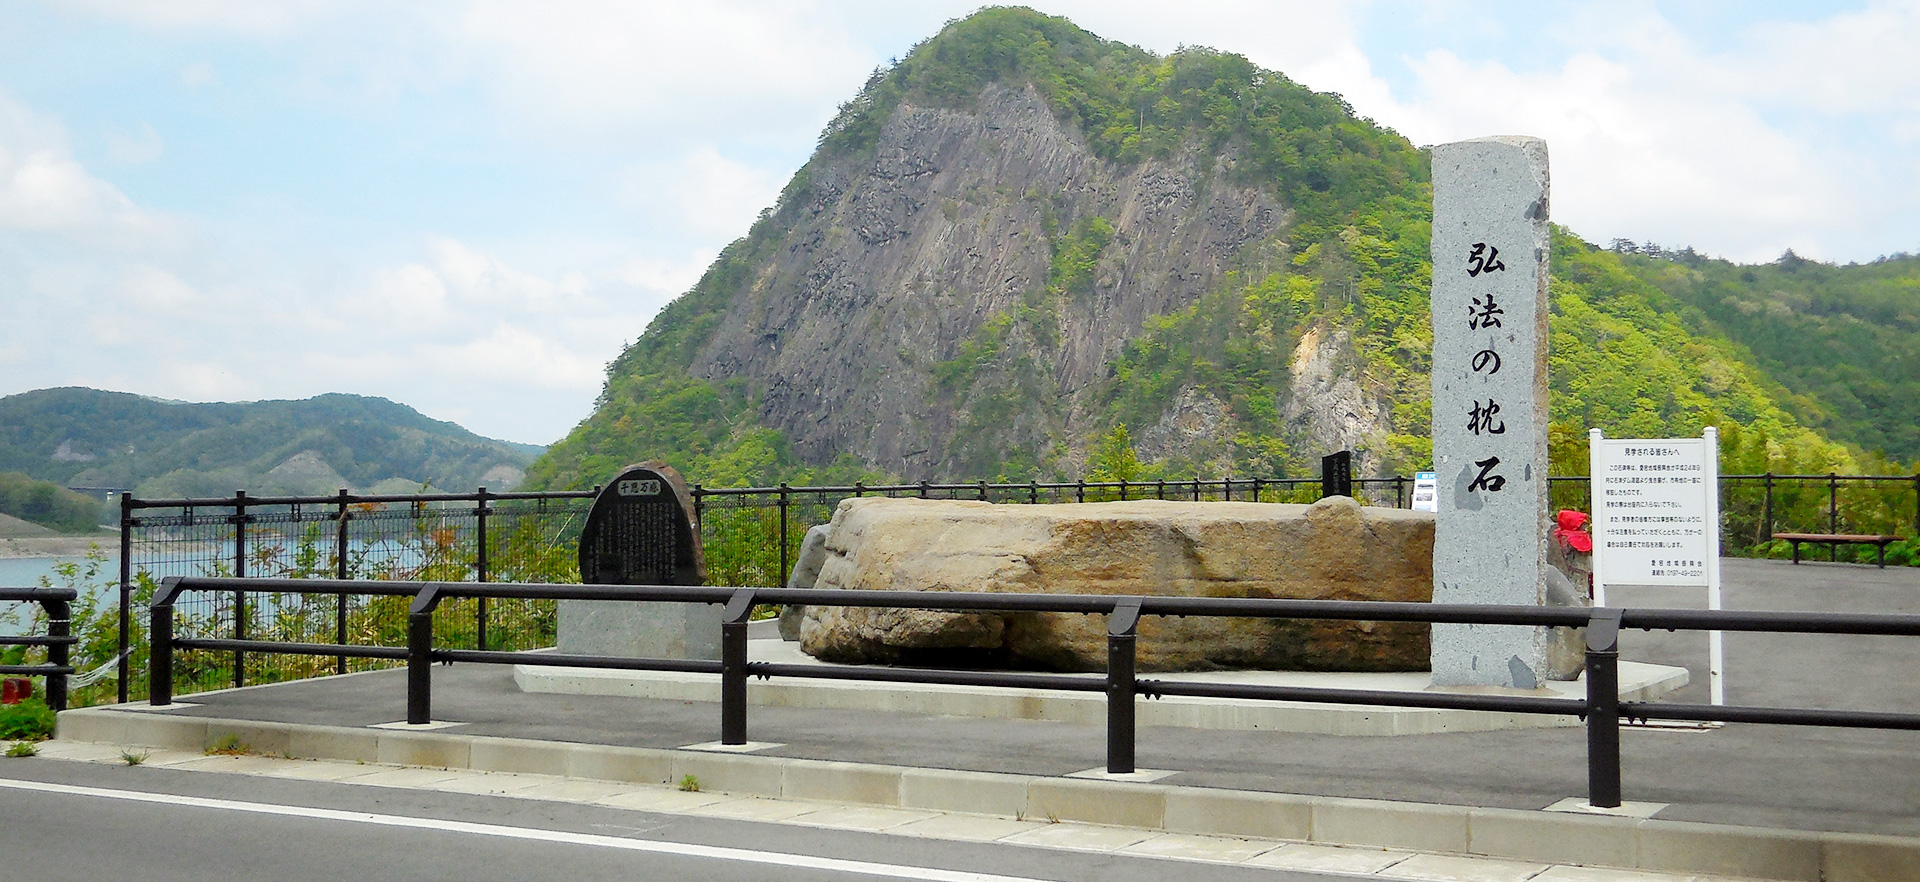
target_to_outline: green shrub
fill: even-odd
[[[16,704],[0,706],[0,740],[35,741],[52,737],[55,729],[55,714],[40,698],[28,698]]]

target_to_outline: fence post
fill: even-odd
[[[1829,533],[1838,533],[1837,518],[1837,496],[1838,482],[1836,473],[1829,472]],[[1837,548],[1839,543],[1829,542],[1830,562],[1837,561]]]
[[[1773,535],[1774,505],[1774,475],[1770,470],[1764,474],[1763,482],[1764,490],[1763,519],[1764,541],[1771,542]],[[1920,487],[1920,483],[1915,486]]]
[[[984,502],[989,501],[989,493],[988,482],[984,480],[978,481],[978,488],[979,500]]]
[[[131,530],[134,525],[132,514],[134,508],[131,492],[122,492],[120,500],[119,571],[119,597],[117,650],[119,654],[117,665],[117,701],[123,704],[129,702],[131,602],[132,598],[131,573]],[[1920,483],[1920,476],[1915,477]]]
[[[411,725],[424,725],[431,722],[431,656],[433,633],[433,612],[439,600],[439,587],[429,584],[417,593],[408,611],[407,664],[407,723]]]
[[[48,636],[55,639],[47,645],[48,664],[59,667],[69,666],[71,659],[71,645],[63,639],[71,636],[71,610],[69,602],[64,600],[51,599],[40,601],[48,616]],[[46,701],[50,709],[56,712],[66,710],[68,701],[68,675],[64,673],[51,673],[46,676]]]
[[[1030,480],[1029,485],[1029,500],[1030,504],[1038,504],[1038,486],[1037,481]],[[1920,484],[1915,485],[1920,487]]]
[[[234,513],[232,517],[235,528],[234,551],[234,574],[236,578],[246,578],[246,490],[236,490],[233,503]],[[234,592],[234,640],[246,639],[246,591],[237,588]],[[241,650],[233,650],[233,681],[236,688],[243,687],[245,683],[245,653]]]
[[[789,576],[790,561],[789,538],[789,484],[783,481],[779,484],[778,505],[780,521],[778,533],[780,549],[779,559],[780,565],[775,583],[769,587],[783,587]]]
[[[170,576],[163,580],[161,589],[150,607],[150,671],[149,704],[156,707],[167,706],[172,703],[173,689],[173,607],[179,591],[180,577]]]
[[[929,482],[924,480],[919,482],[919,498],[924,499],[929,498]]]
[[[1916,474],[1913,479],[1915,494],[1915,504],[1914,533],[1915,537],[1920,537],[1920,474]]]
[[[721,742],[725,745],[744,745],[747,741],[747,708],[746,704],[748,623],[754,603],[754,592],[750,589],[740,589],[732,595],[722,612],[721,707]]]
[[[477,534],[476,543],[476,580],[482,583],[489,582],[487,523],[489,511],[487,487],[481,486],[477,492],[477,505],[475,510]],[[484,650],[488,649],[488,597],[479,597],[476,606],[476,649]]]
[[[1127,482],[1123,477],[1119,482],[1119,495],[1120,501],[1127,501],[1128,480]]]
[[[1076,503],[1085,503],[1085,482],[1083,478],[1076,481]]]
[[[343,488],[339,490],[336,514],[336,555],[335,578],[344,581],[349,578],[349,539],[348,522],[350,518],[349,505],[350,490]],[[336,645],[347,645],[348,617],[348,594],[343,591],[336,595]],[[340,655],[335,662],[336,674],[347,674],[348,659]]]
[[[703,486],[696,483],[692,488],[690,494],[692,498],[694,507],[694,530],[696,534],[701,534],[703,530],[704,497],[705,493]],[[594,493],[596,499],[598,494],[598,485],[596,485]]]
[[[1253,497],[1253,501],[1258,502],[1262,501],[1261,499],[1263,478],[1256,477],[1252,479]]]
[[[1107,704],[1108,731],[1107,736],[1107,773],[1112,774],[1126,774],[1134,772],[1136,759],[1135,720],[1137,624],[1141,613],[1141,600],[1137,598],[1124,598],[1118,601],[1108,621]]]
[[[860,481],[856,481],[854,485],[854,496],[857,498],[863,497],[864,493],[864,483]]]
[[[1588,739],[1589,805],[1602,808],[1618,808],[1621,804],[1621,774],[1619,745],[1618,650],[1617,640],[1623,611],[1617,607],[1593,609],[1586,636],[1586,720]]]

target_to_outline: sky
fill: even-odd
[[[354,0],[14,0],[0,13],[0,395],[73,384],[189,401],[300,398],[331,391],[386,397],[492,437],[543,445],[558,440],[591,411],[609,362],[750,223],[812,152],[819,130],[872,73],[975,6],[967,3],[420,0],[403,4]],[[1287,2],[1064,0],[1032,4],[1101,35],[1163,53],[1198,45],[1239,53],[1316,90],[1340,93],[1357,112],[1424,145],[1494,134],[1538,135],[1550,143],[1554,219],[1596,244],[1623,238],[1755,263],[1786,251],[1840,264],[1920,248],[1920,3]]]

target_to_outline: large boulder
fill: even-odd
[[[1043,505],[1000,505],[967,501],[861,498],[842,501],[827,533],[816,587],[842,589],[1282,598],[1431,602],[1434,523],[1432,514],[1385,508],[1364,508],[1348,497],[1332,497],[1313,504],[1145,501]],[[1106,658],[1105,617],[1070,614],[982,614],[809,606],[800,627],[801,649],[822,660],[851,663],[967,663],[1075,671],[1103,671]],[[1429,664],[1427,625],[1419,623],[1148,617],[1139,624],[1138,667],[1158,671],[1236,668],[1364,671],[1425,670]]]

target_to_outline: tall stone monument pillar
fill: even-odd
[[[1547,489],[1547,315],[1549,174],[1546,142],[1530,137],[1488,137],[1433,147],[1432,424],[1438,503],[1434,558],[1434,603],[1538,605],[1544,603],[1548,552]],[[1537,688],[1547,673],[1548,633],[1536,627],[1438,624],[1432,629],[1431,654],[1433,685]]]

